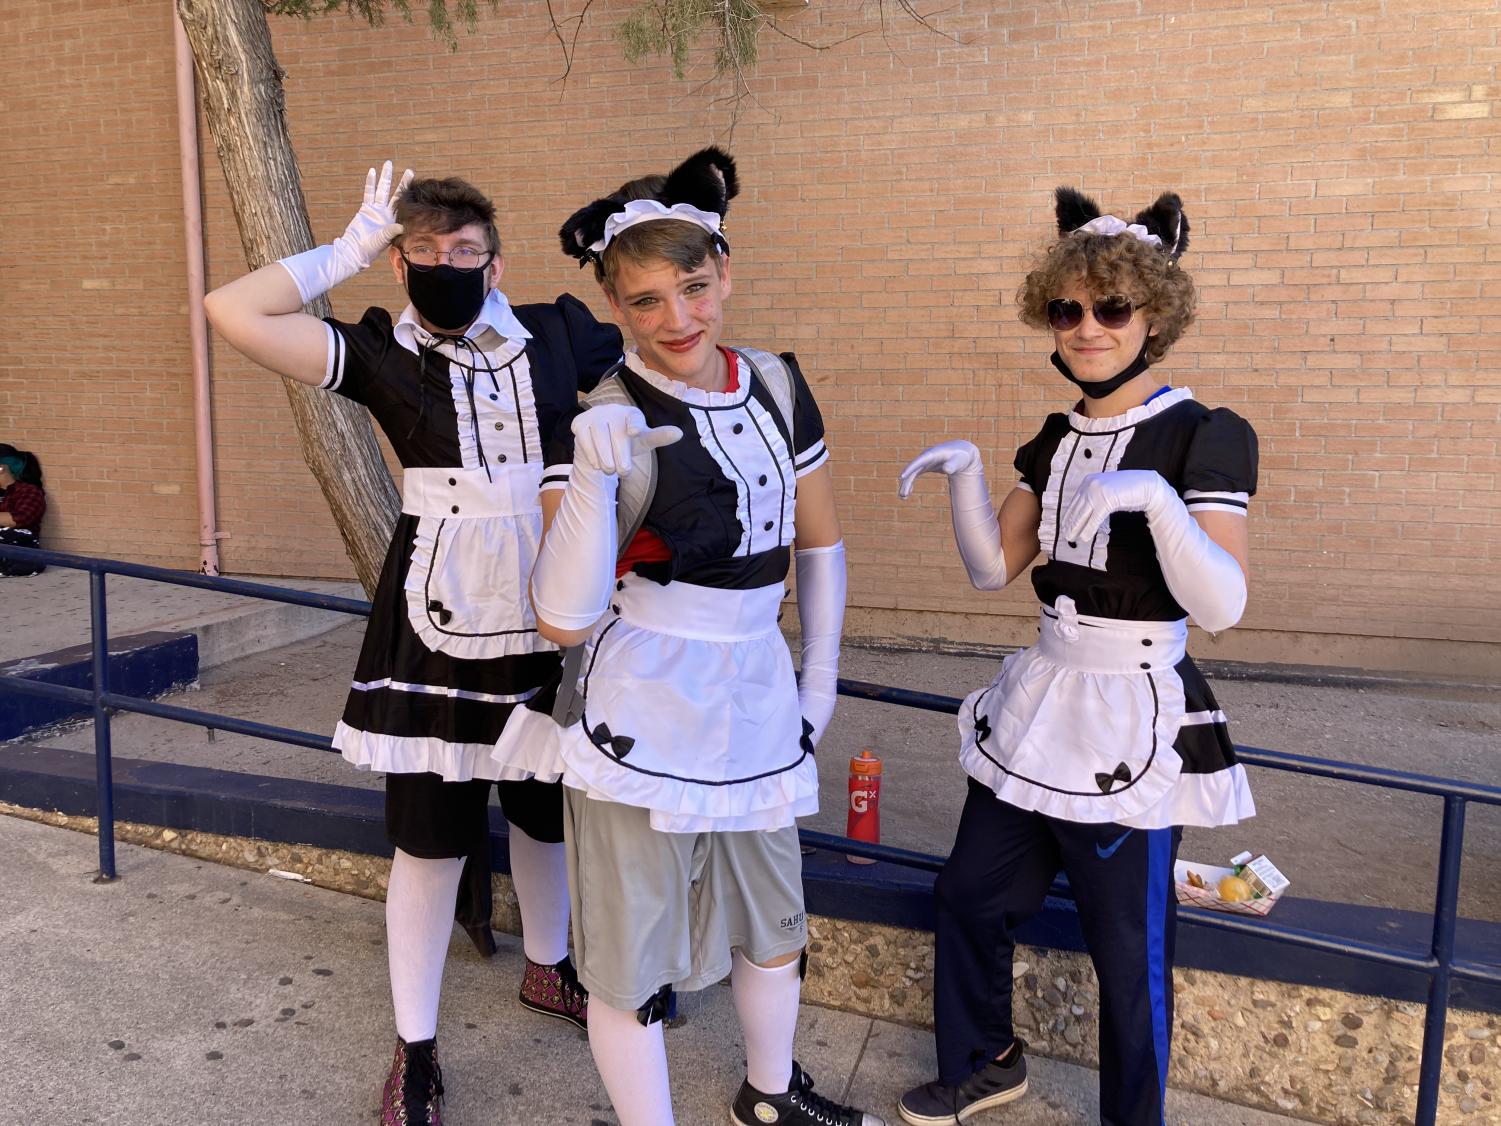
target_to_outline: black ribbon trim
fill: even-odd
[[[990,736],[992,732],[988,717],[983,714],[977,714],[974,719],[973,727],[975,734],[975,741],[977,745],[985,742]]]
[[[633,737],[612,734],[605,723],[601,722],[590,733],[590,737],[597,747],[607,748],[616,760],[623,760],[633,748],[635,741]]]
[[[1132,781],[1132,774],[1126,763],[1122,762],[1110,773],[1095,773],[1095,780],[1103,794],[1109,794],[1117,781],[1127,785]]]
[[[667,1019],[670,1010],[673,991],[672,986],[668,984],[663,986],[636,1010],[636,1018],[641,1025],[646,1027],[653,1023]]]

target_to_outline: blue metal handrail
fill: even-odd
[[[1427,955],[1243,917],[1189,911],[1179,916],[1180,922],[1423,973],[1430,979],[1414,1126],[1433,1126],[1436,1117],[1450,988],[1454,979],[1501,985],[1501,966],[1455,959],[1455,935],[1467,804],[1501,805],[1501,787],[1254,748],[1237,747],[1237,757],[1244,763],[1268,769],[1441,797],[1444,807],[1431,945]],[[127,711],[325,751],[334,750],[328,737],[110,692],[105,576],[113,574],[368,617],[369,602],[114,560],[0,545],[0,557],[34,561],[88,572],[90,585],[92,688],[86,689],[43,683],[8,674],[0,675],[0,689],[72,702],[91,709],[94,721],[99,831],[100,883],[115,879],[110,713]],[[942,857],[804,829],[800,834],[805,844],[930,872],[941,870]],[[923,710],[957,715],[961,699],[841,678],[837,689],[844,696]],[[1052,892],[1071,899],[1069,888],[1056,884]]]

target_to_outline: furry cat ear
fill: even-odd
[[[728,209],[729,201],[738,195],[739,187],[735,163],[730,155],[716,146],[709,146],[690,156],[669,174],[660,197],[664,204],[687,203],[703,211],[715,213],[723,217]]]
[[[1060,235],[1067,235],[1102,214],[1100,207],[1094,200],[1073,188],[1060,187],[1055,190],[1055,211]]]
[[[606,223],[610,216],[621,209],[620,201],[602,197],[575,212],[560,228],[559,236],[563,252],[579,261],[581,267],[596,257],[590,247],[602,238]]]
[[[1133,221],[1159,237],[1170,261],[1176,261],[1188,247],[1190,225],[1183,211],[1182,202],[1177,193],[1165,192],[1149,207],[1138,213]]]

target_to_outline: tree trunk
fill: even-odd
[[[262,0],[176,0],[194,57],[204,110],[227,183],[247,263],[251,270],[314,246],[296,160],[286,124],[282,72],[275,59]],[[365,409],[341,397],[289,380],[284,380],[305,458],[325,496],[360,581],[368,595],[375,591],[400,503]],[[332,309],[322,296],[307,308],[314,316],[327,316]]]

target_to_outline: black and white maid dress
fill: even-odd
[[[1067,542],[1059,531],[1059,520],[1086,475],[1128,469],[1156,470],[1179,494],[1189,512],[1244,512],[1256,487],[1257,441],[1251,425],[1230,410],[1205,408],[1187,388],[1164,389],[1146,403],[1111,418],[1090,418],[1078,412],[1054,413],[1014,458],[1021,485],[1041,500],[1039,542],[1046,561],[1033,570],[1032,582],[1042,604],[1037,644],[1006,658],[995,681],[967,697],[960,711],[961,766],[1008,804],[1072,822],[1114,822],[1137,828],[1229,825],[1254,815],[1254,802],[1227,730],[1225,715],[1186,650],[1186,614],[1173,598],[1161,571],[1144,513],[1115,512],[1089,542]]]
[[[619,375],[650,426],[678,426],[684,438],[656,450],[658,479],[642,528],[665,544],[667,559],[636,562],[616,582],[609,609],[587,643],[581,668],[582,715],[565,728],[539,712],[543,699],[517,711],[503,741],[508,760],[550,745],[565,784],[596,799],[647,808],[653,828],[664,833],[780,829],[817,810],[818,788],[813,746],[803,722],[791,656],[778,624],[793,547],[797,480],[827,462],[823,421],[807,384],[790,353],[781,357],[791,378],[791,425],[772,391],[744,359],[732,353],[732,388],[721,392],[704,391],[660,375],[630,351]],[[542,488],[566,488],[573,458],[572,433],[559,425]]]
[[[580,301],[567,294],[550,304],[512,306],[494,289],[464,336],[432,335],[420,326],[410,305],[394,325],[385,309],[370,308],[356,325],[328,319],[330,365],[322,386],[365,405],[383,430],[403,468],[402,507],[378,586],[349,697],[332,741],[346,759],[361,768],[394,773],[434,772],[447,781],[532,777],[527,765],[497,760],[495,746],[510,712],[556,674],[558,649],[538,635],[527,589],[541,537],[540,485],[546,445],[575,409],[578,391],[590,389],[622,353],[619,330],[599,324]]]

